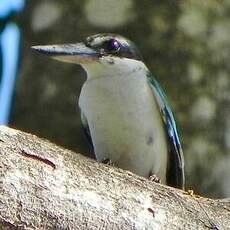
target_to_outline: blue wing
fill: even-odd
[[[169,159],[167,169],[167,184],[173,186],[173,187],[182,188],[184,187],[184,163],[183,154],[179,138],[177,131],[176,125],[171,108],[167,100],[167,98],[164,92],[159,84],[149,71],[147,75],[148,82],[150,86],[157,101],[159,107],[161,111],[162,119],[164,123],[165,128],[168,139],[169,145]]]

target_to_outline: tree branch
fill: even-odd
[[[230,225],[230,200],[215,200],[195,196],[186,192],[152,182],[126,171],[98,163],[79,154],[66,150],[36,136],[2,126],[0,130],[0,226],[4,229],[171,229],[216,229],[228,229]]]

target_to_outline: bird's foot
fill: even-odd
[[[101,162],[107,165],[113,166],[114,165],[112,161],[108,158],[105,159]]]
[[[159,177],[158,178],[155,174],[151,174],[153,175],[150,175],[148,179],[151,181],[158,183],[161,183],[161,181]]]

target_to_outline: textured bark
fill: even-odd
[[[230,200],[215,200],[194,196],[189,193],[152,182],[120,169],[98,163],[79,154],[66,150],[36,136],[2,126],[0,130],[0,229],[211,229],[230,229]]]

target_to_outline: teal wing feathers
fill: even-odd
[[[166,96],[160,85],[150,72],[148,72],[147,76],[148,82],[150,86],[157,101],[161,114],[168,140],[169,151],[168,155],[167,176],[167,184],[174,187],[180,188],[184,188],[184,162],[182,149],[181,145],[177,131],[177,129],[174,117]]]

